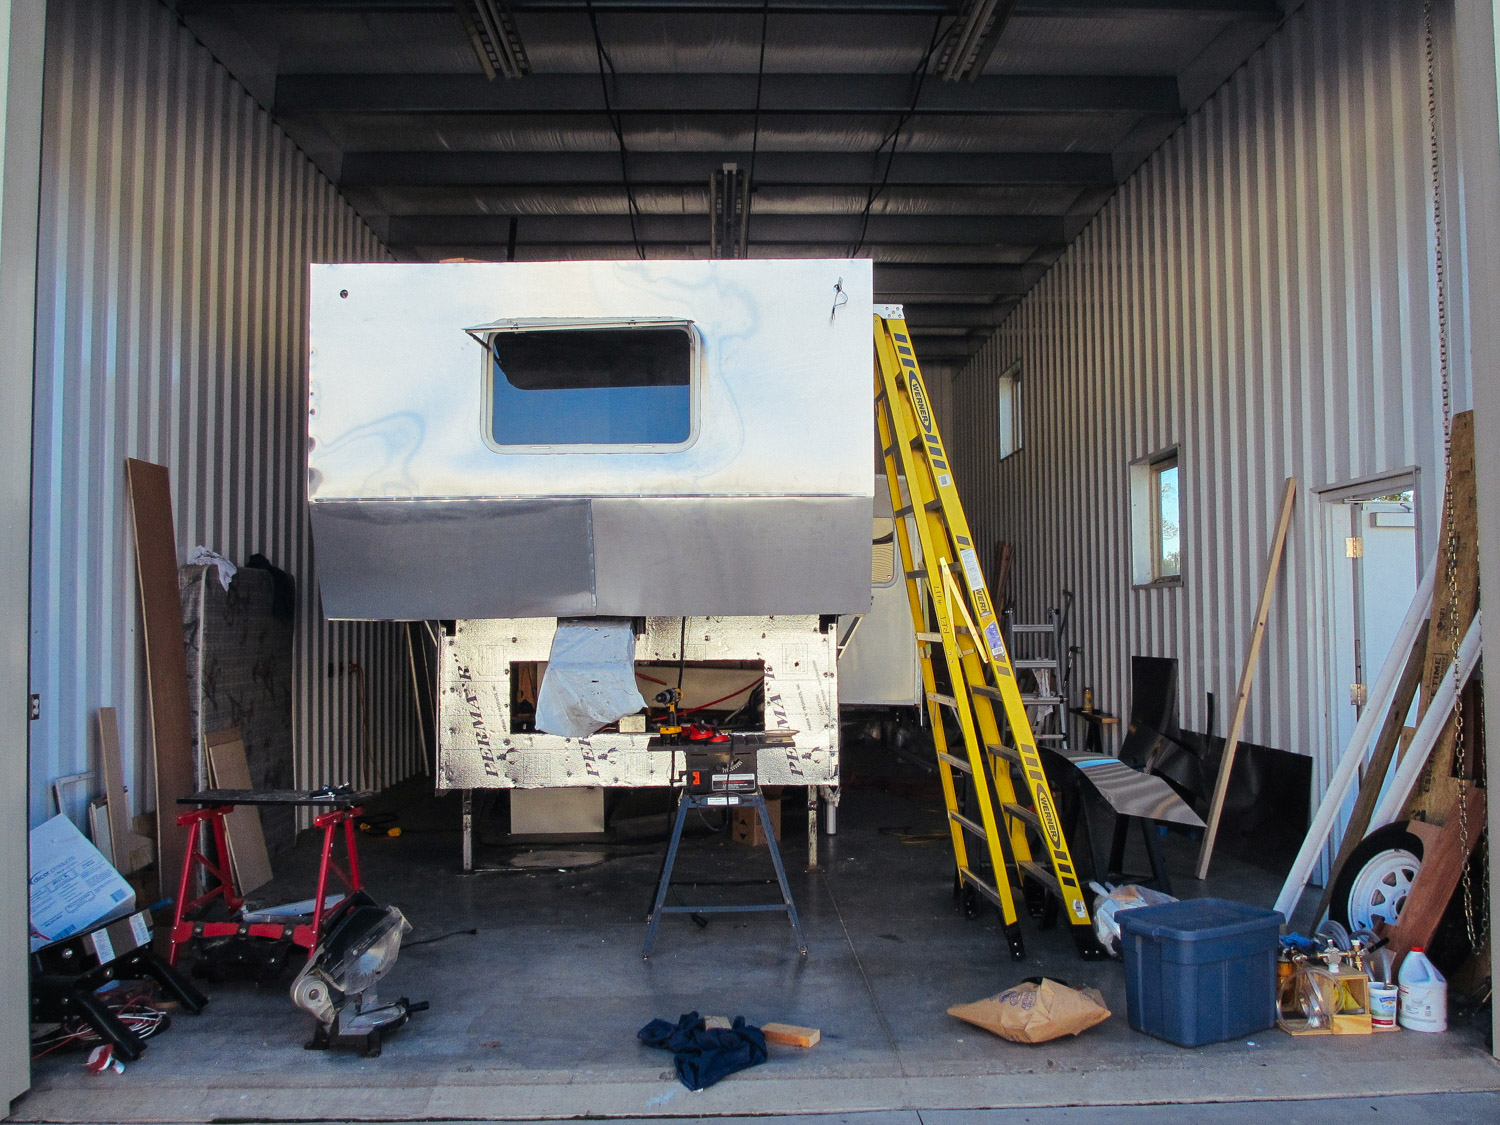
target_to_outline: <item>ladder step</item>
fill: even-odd
[[[1054,632],[1054,626],[1049,624],[1041,625],[1011,624],[1010,629],[1013,633],[1036,634],[1040,634],[1044,633],[1049,634]]]
[[[982,685],[980,686],[975,686],[970,689],[973,695],[981,696],[990,700],[1003,702],[1003,697],[999,690]]]
[[[980,839],[987,840],[987,834],[983,826],[955,811],[949,810],[948,815],[951,820],[959,824],[966,830]]]
[[[915,635],[918,642],[929,643],[941,643],[943,640],[941,633],[929,632],[919,632]]]
[[[1059,696],[1049,696],[1022,694],[1021,698],[1023,703],[1028,706],[1054,706],[1062,704],[1064,700]]]
[[[896,510],[893,514],[896,518],[901,518],[913,514],[914,510],[912,506],[908,505]]]
[[[916,570],[909,570],[904,573],[908,579],[926,579],[928,575],[927,569],[918,569]]]
[[[1011,664],[1014,669],[1040,669],[1057,670],[1057,661],[1052,659],[1012,659]]]
[[[967,761],[942,751],[937,751],[937,757],[948,764],[952,768],[957,769],[972,776],[973,772],[972,768]]]
[[[960,873],[963,880],[967,885],[971,886],[994,905],[1004,910],[1005,904],[997,890],[976,876],[967,868],[961,868]]]
[[[1066,735],[1061,733],[1034,733],[1034,737],[1038,742],[1045,741],[1066,741]]]
[[[1033,861],[1026,860],[1019,863],[1018,867],[1026,874],[1049,889],[1055,895],[1061,899],[1061,889],[1057,879],[1051,869]]]
[[[1040,817],[1031,809],[1012,803],[1002,803],[1002,807],[1007,814],[1023,820],[1039,831],[1042,827]]]
[[[957,700],[952,696],[933,691],[927,693],[927,697],[943,706],[956,710],[958,706]]]
[[[985,748],[992,756],[999,757],[1016,764],[1024,764],[1018,751],[1009,746],[992,744],[986,744]]]

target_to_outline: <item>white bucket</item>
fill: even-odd
[[[1369,987],[1371,1023],[1375,1029],[1394,1029],[1397,1021],[1398,999],[1398,990],[1397,986],[1372,981]]]
[[[1413,948],[1402,962],[1398,975],[1400,993],[1398,1022],[1403,1028],[1424,1032],[1441,1032],[1446,1030],[1446,980],[1426,957],[1421,948]]]

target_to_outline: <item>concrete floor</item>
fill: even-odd
[[[432,799],[402,813],[403,837],[363,841],[367,883],[378,897],[401,906],[416,928],[405,951],[381,992],[431,1001],[432,1008],[390,1037],[380,1058],[303,1051],[311,1021],[292,1006],[283,986],[213,985],[205,1014],[180,1017],[124,1075],[91,1076],[73,1054],[39,1061],[33,1091],[13,1107],[16,1121],[490,1120],[588,1116],[634,1117],[824,1114],[861,1123],[1144,1121],[1144,1115],[1076,1107],[1150,1105],[1151,1120],[1319,1122],[1427,1106],[1453,1122],[1496,1119],[1496,1098],[1466,1092],[1500,1090],[1500,1070],[1482,1046],[1480,1030],[1459,1022],[1447,1034],[1295,1039],[1275,1030],[1242,1040],[1187,1051],[1129,1030],[1121,964],[1077,960],[1070,937],[1023,918],[1029,959],[1008,960],[993,911],[971,922],[953,908],[947,839],[922,839],[943,826],[937,800],[907,787],[847,790],[836,839],[825,839],[825,870],[810,875],[789,800],[786,853],[811,952],[799,958],[782,915],[716,916],[704,930],[682,916],[667,919],[651,961],[640,958],[644,917],[660,863],[660,843],[567,847],[594,855],[536,868],[539,848],[490,848],[480,854],[500,869],[467,877],[458,872],[457,802]],[[694,1011],[819,1026],[823,1041],[811,1050],[773,1047],[770,1061],[694,1095],[674,1079],[668,1055],[639,1046],[634,1032],[652,1018]],[[1038,973],[1100,988],[1115,1015],[1078,1038],[1031,1047],[1010,1044],[947,1016],[947,1006],[984,997]],[[1184,840],[1166,841],[1179,896],[1214,894],[1268,905],[1280,879],[1231,858],[1219,859],[1206,886],[1187,878],[1195,849]],[[770,873],[765,854],[703,836],[686,846],[677,877],[751,877]],[[305,840],[264,897],[271,902],[306,896],[312,852]],[[1171,1114],[1161,1103],[1258,1103]],[[703,897],[774,893],[773,888],[701,889]],[[1019,1113],[957,1113],[996,1107],[1069,1107]],[[1430,1095],[1441,1102],[1384,1101],[1382,1095]]]

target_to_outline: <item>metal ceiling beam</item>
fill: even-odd
[[[976,185],[1115,184],[1113,160],[1107,153],[900,153],[886,178],[884,161],[868,153],[760,152],[755,159],[757,186],[869,186],[885,182],[891,187]],[[399,186],[504,186],[565,187],[618,185],[622,176],[617,152],[419,152],[355,152],[344,155],[339,186],[354,189]],[[637,190],[662,185],[702,187],[712,169],[732,160],[748,167],[750,153],[666,152],[632,152],[629,156],[630,180]]]
[[[599,76],[595,74],[532,74],[525,82],[493,83],[478,74],[381,75],[283,74],[277,79],[275,113],[285,117],[319,113],[380,114],[488,114],[603,113]],[[1181,116],[1177,79],[1167,76],[988,75],[966,84],[928,83],[915,112],[919,115],[1118,114]],[[761,95],[761,114],[901,114],[911,111],[911,79],[905,74],[824,74],[766,74]],[[697,114],[754,113],[758,77],[754,74],[625,74],[610,80],[610,106],[618,114]]]
[[[1047,268],[1039,266],[965,266],[887,265],[877,264],[874,274],[874,287],[877,300],[898,303],[916,298],[940,296],[971,297],[1022,296],[1034,286]]]
[[[1068,223],[1062,216],[1030,215],[962,216],[890,215],[871,215],[866,236],[871,244],[914,245],[947,244],[1039,246],[1061,246],[1067,242]],[[509,239],[509,215],[396,215],[389,217],[386,241],[391,244],[503,244]],[[632,242],[631,224],[626,215],[530,215],[519,218],[519,236],[522,243],[563,245],[571,243]],[[751,233],[753,242],[823,242],[856,237],[862,217],[856,214],[752,214]],[[702,242],[706,218],[704,214],[640,215],[635,222],[642,240],[648,242]]]

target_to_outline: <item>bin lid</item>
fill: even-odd
[[[1201,898],[1121,911],[1117,916],[1122,932],[1135,936],[1193,942],[1229,938],[1262,930],[1269,926],[1279,928],[1284,920],[1278,911],[1223,899]]]

